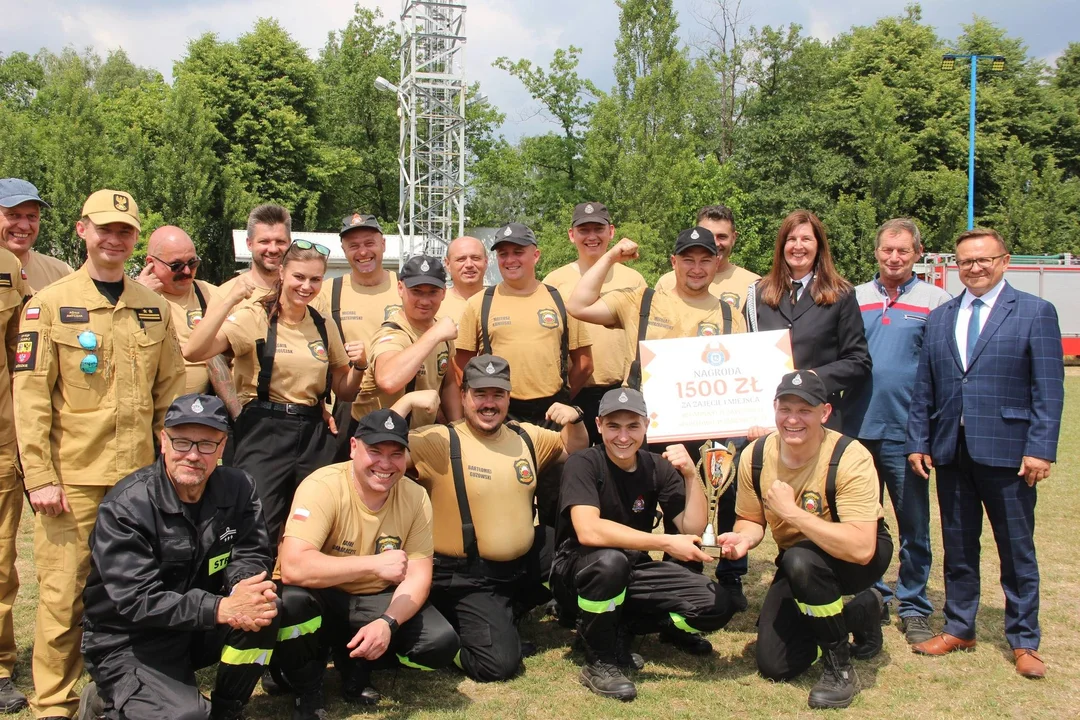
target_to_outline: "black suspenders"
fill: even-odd
[[[264,402],[270,402],[270,387],[277,344],[277,330],[278,316],[269,319],[269,327],[265,340],[257,340],[256,345],[256,351],[259,363],[259,371],[257,379],[257,399]],[[329,360],[329,344],[325,320],[314,308],[307,307],[327,354],[327,367],[323,400],[328,400],[331,391],[332,371]]]
[[[568,318],[564,303],[558,290],[550,285],[544,284],[550,295],[560,317],[563,328],[560,343],[560,372],[564,391],[569,398],[569,337]],[[480,322],[481,340],[481,354],[493,354],[488,330],[491,308],[496,286],[491,286],[485,289],[482,301]]]
[[[830,511],[832,522],[840,522],[836,504],[836,479],[839,463],[846,449],[852,441],[852,437],[842,436],[837,441],[830,459],[826,480],[826,500]],[[754,441],[752,452],[752,479],[754,490],[760,502],[762,501],[760,481],[764,458],[764,444],[771,435]]]

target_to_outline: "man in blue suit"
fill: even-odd
[[[1018,674],[1037,679],[1045,676],[1045,665],[1039,655],[1039,579],[1033,534],[1037,483],[1048,477],[1056,455],[1064,399],[1062,345],[1056,310],[1050,303],[1013,288],[1003,279],[1010,257],[1001,235],[992,229],[978,228],[961,233],[956,242],[957,264],[965,291],[930,314],[909,416],[906,448],[910,465],[923,478],[936,466],[944,548],[945,631],[912,648],[918,654],[939,655],[975,647],[975,621],[980,595],[979,561],[983,508],[991,522],[1001,565],[1001,581],[1006,598],[1006,636],[1013,649]]]

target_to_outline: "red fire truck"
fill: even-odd
[[[1080,257],[1069,254],[1039,256],[1012,256],[1005,277],[1013,287],[1046,299],[1054,305],[1057,311],[1062,334],[1063,354],[1067,356],[1080,356]],[[956,296],[964,289],[959,276],[954,254],[927,253],[915,269],[919,276]]]

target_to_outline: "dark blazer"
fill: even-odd
[[[776,309],[761,301],[760,284],[756,289],[757,329],[761,331],[790,329],[791,334],[794,368],[801,370],[814,370],[824,381],[834,412],[827,425],[835,430],[840,428],[844,409],[861,389],[871,374],[872,366],[860,310],[853,290],[844,295],[833,305],[816,305],[809,290],[804,290],[794,308],[785,296]]]
[[[935,309],[929,316],[908,422],[905,452],[929,454],[936,466],[955,462],[961,414],[964,418],[965,443],[973,460],[987,466],[1019,468],[1025,455],[1055,462],[1064,399],[1062,343],[1056,310],[1049,302],[1005,284],[981,332],[967,371],[963,370],[955,336],[956,321],[963,294]]]

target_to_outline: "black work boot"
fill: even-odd
[[[350,703],[374,706],[381,700],[381,695],[370,683],[370,669],[366,664],[352,662],[341,668],[341,692],[343,699]]]
[[[856,594],[843,608],[844,621],[851,631],[853,641],[850,647],[851,656],[860,660],[868,660],[876,656],[882,649],[883,641],[881,618],[883,602],[880,592],[873,587]]]
[[[673,625],[663,627],[659,634],[661,642],[673,645],[678,649],[691,655],[702,656],[711,654],[713,648],[710,642],[700,635],[684,631]]]
[[[80,702],[77,715],[75,720],[99,720],[105,716],[105,704],[97,691],[96,683],[92,681],[83,688],[80,697]],[[3,685],[3,681],[0,679],[0,689]],[[10,679],[5,678],[9,682],[10,684]],[[8,709],[4,712],[10,712]]]
[[[294,708],[291,720],[327,720],[329,716],[325,709],[325,697],[321,687],[317,689],[310,689],[299,692],[294,702]]]
[[[617,699],[624,702],[628,702],[636,699],[636,687],[623,673],[615,661],[614,656],[599,655],[586,647],[586,663],[583,667],[580,676],[580,682],[597,695]]]
[[[643,657],[639,654],[632,651],[633,635],[630,630],[626,625],[620,625],[617,630],[615,649],[615,655],[616,663],[621,669],[639,671],[643,669],[645,663]]]
[[[850,660],[849,647],[846,639],[830,645],[822,646],[823,676],[811,690],[808,699],[808,706],[814,709],[845,708],[850,705],[857,691],[857,677]]]
[[[280,695],[293,692],[292,688],[286,680],[280,670],[276,667],[270,666],[264,672],[261,678],[261,684],[264,692],[270,696],[280,696]]]
[[[737,613],[747,610],[748,602],[744,592],[741,576],[729,574],[717,575],[717,582],[727,595],[732,608]]]
[[[245,704],[243,701],[223,701],[216,698],[212,698],[210,720],[243,720],[243,711]]]

